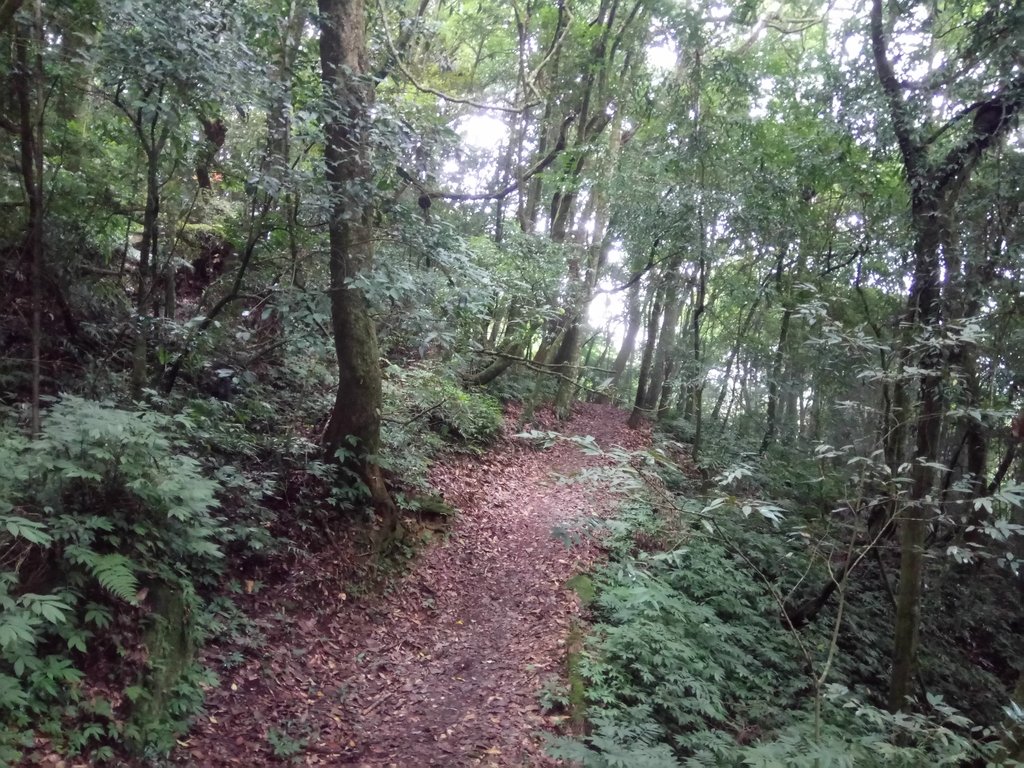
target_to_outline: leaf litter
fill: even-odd
[[[422,766],[554,766],[560,764],[544,755],[544,736],[568,728],[566,715],[543,711],[538,700],[542,687],[553,680],[564,680],[569,627],[580,616],[580,602],[565,583],[600,557],[598,548],[585,537],[554,536],[585,519],[609,514],[615,499],[610,490],[591,483],[558,482],[558,476],[572,476],[607,461],[561,439],[545,450],[514,437],[519,411],[515,406],[507,412],[504,434],[485,455],[448,457],[433,468],[430,482],[458,514],[448,534],[414,559],[408,572],[383,590],[357,598],[344,590],[352,571],[342,550],[324,550],[325,562],[299,564],[284,584],[252,597],[253,625],[266,639],[220,675],[220,686],[209,692],[206,710],[175,755],[176,764],[199,766],[247,766],[273,764],[414,768]],[[538,411],[530,428],[593,437],[601,448],[638,449],[650,444],[649,428],[628,429],[625,413],[609,405],[578,404],[570,421],[559,423],[550,412]]]

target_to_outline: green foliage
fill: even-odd
[[[1001,693],[1021,658],[1022,621],[1008,600],[1021,559],[1021,488],[971,489],[968,467],[979,458],[990,481],[1019,398],[1024,338],[1020,325],[1022,157],[1020,141],[971,139],[996,114],[1018,119],[1022,10],[1015,4],[884,4],[900,99],[885,99],[866,40],[866,15],[811,8],[766,9],[745,0],[730,10],[675,3],[637,4],[631,13],[606,13],[594,2],[540,4],[524,15],[505,3],[427,4],[411,19],[397,3],[369,9],[368,72],[383,73],[363,146],[374,173],[342,194],[372,202],[373,267],[346,276],[366,299],[386,364],[382,465],[395,488],[424,494],[430,463],[447,448],[481,451],[502,428],[496,400],[461,386],[456,374],[479,369],[506,348],[527,358],[562,339],[598,292],[608,315],[624,296],[641,330],[661,303],[654,377],[665,374],[674,437],[699,445],[700,479],[666,471],[665,455],[634,456],[676,493],[719,480],[715,497],[688,500],[686,516],[668,521],[636,503],[607,525],[614,562],[605,575],[574,582],[599,615],[599,637],[573,668],[609,666],[608,711],[595,707],[585,760],[630,765],[843,762],[945,760],[931,740],[957,742],[934,718],[894,720],[874,708],[886,683],[892,617],[885,564],[865,561],[851,585],[833,675],[865,701],[836,690],[811,728],[806,694],[765,692],[778,682],[808,681],[766,595],[829,578],[829,556],[864,534],[857,498],[890,496],[902,508],[922,358],[937,351],[945,403],[933,498],[939,499],[922,603],[922,667],[928,686],[984,722],[1000,717]],[[12,19],[0,18],[0,123],[8,136],[0,155],[0,398],[23,408],[33,392],[33,304],[42,301],[42,391],[120,398],[133,360],[152,384],[182,355],[178,389],[132,412],[66,397],[51,408],[40,441],[0,430],[0,721],[0,761],[12,761],[30,728],[96,760],[118,738],[163,749],[197,703],[201,671],[188,665],[175,692],[157,697],[142,674],[123,694],[153,716],[129,722],[120,707],[86,696],[86,670],[100,675],[153,627],[154,586],[180,588],[187,641],[227,635],[248,651],[262,640],[223,597],[204,605],[225,569],[339,530],[337,512],[363,508],[363,481],[321,460],[318,443],[336,385],[325,225],[355,208],[323,193],[325,117],[311,3],[65,0]],[[935,326],[924,331],[906,324],[914,227],[889,105],[901,101],[927,170],[964,158],[948,223]],[[41,299],[30,287],[23,122],[36,126],[44,206]],[[521,429],[563,380],[541,375],[541,356],[489,385],[503,399],[524,400]],[[578,328],[587,363],[582,385],[604,381],[623,322],[605,316],[603,329]],[[617,474],[579,473],[619,492],[637,492],[637,474],[623,453]],[[636,348],[616,386],[627,400],[641,362]],[[480,110],[473,101],[532,103],[540,95],[545,109]],[[387,24],[405,53],[399,73],[381,33]],[[573,210],[564,244],[552,235],[557,211]],[[523,434],[543,449],[561,437],[533,428]],[[816,661],[827,640],[814,627],[806,630]],[[153,235],[143,268],[139,225]],[[199,267],[214,240],[222,262]],[[287,727],[273,749],[288,754]],[[458,96],[458,109],[429,89]]]
[[[49,734],[73,753],[97,746],[109,738],[131,738],[133,725],[111,717],[99,725],[80,696],[86,658],[136,642],[126,620],[148,622],[132,608],[146,603],[146,594],[167,585],[194,596],[194,584],[213,584],[221,569],[220,522],[212,515],[221,486],[204,476],[197,461],[183,452],[173,435],[188,423],[146,410],[131,412],[73,397],[64,397],[49,407],[39,440],[29,441],[7,428],[0,435],[0,512],[4,529],[0,535],[0,690],[0,711],[7,726],[0,734],[5,750],[16,750],[33,727]],[[167,705],[165,715],[181,726],[198,703],[195,679],[176,680],[170,701],[189,702],[177,708]],[[121,685],[132,683],[123,668],[118,676]],[[78,727],[65,730],[64,720]]]
[[[820,720],[816,719],[815,683],[793,634],[778,622],[778,605],[733,547],[745,548],[761,559],[748,528],[719,519],[727,538],[690,533],[681,546],[653,554],[635,546],[656,531],[662,540],[686,520],[667,520],[642,503],[632,502],[608,532],[613,561],[593,574],[597,595],[593,607],[595,619],[579,669],[586,681],[590,732],[580,740],[557,739],[550,752],[590,768],[749,765],[778,766],[882,766],[953,765],[992,748],[968,738],[971,722],[936,699],[932,715],[890,714],[863,700],[838,681],[826,687],[819,702]],[[806,629],[804,641],[817,662],[827,647],[827,629]]]
[[[319,462],[320,454],[318,447],[283,418],[286,407],[281,394],[268,387],[254,385],[246,394],[229,402],[211,398],[191,397],[182,407],[185,418],[183,426],[190,449],[219,483],[223,510],[219,538],[229,556],[237,557],[270,552],[284,543],[274,532],[278,523],[277,511],[266,502],[282,491],[288,476],[328,472]],[[307,506],[303,497],[296,500],[296,512],[305,514]],[[315,508],[319,497],[308,505]]]
[[[487,319],[493,293],[496,289],[493,273],[477,254],[449,222],[437,221],[425,226],[418,213],[397,209],[392,211],[395,229],[403,247],[396,250],[383,248],[374,270],[360,275],[356,282],[381,315],[381,346],[393,359],[447,356],[468,346],[473,328]]]
[[[570,701],[569,689],[559,677],[551,676],[545,680],[538,695],[538,702],[543,710],[549,712],[561,712],[568,709]]]
[[[446,445],[464,451],[479,452],[494,440],[501,431],[503,420],[501,405],[495,398],[480,391],[466,391],[459,385],[453,371],[441,365],[424,363],[403,368],[393,365],[388,367],[384,380],[384,395],[386,415],[382,428],[383,447],[380,462],[385,469],[409,488],[427,492],[426,476],[431,460]]]
[[[271,748],[275,757],[287,760],[301,754],[306,748],[308,737],[292,735],[297,728],[288,722],[282,730],[274,726],[267,731],[267,741]]]

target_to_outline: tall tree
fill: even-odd
[[[918,643],[925,541],[933,509],[930,498],[934,485],[934,466],[940,452],[940,432],[944,408],[943,381],[943,352],[939,341],[942,316],[941,294],[944,262],[954,228],[954,212],[959,196],[984,153],[1008,134],[1024,104],[1024,73],[1002,80],[988,96],[980,90],[968,107],[929,134],[916,115],[921,105],[913,103],[909,87],[897,76],[889,52],[888,25],[881,0],[873,0],[870,19],[870,39],[876,74],[886,100],[890,120],[899,150],[910,199],[910,219],[913,235],[912,280],[903,320],[910,333],[921,337],[923,344],[906,339],[905,360],[920,370],[909,512],[902,522],[900,575],[889,704],[893,711],[903,708],[913,680]],[[991,30],[984,24],[965,19],[978,54]],[[951,131],[960,133],[946,148],[939,140]],[[941,30],[938,18],[929,21]]]
[[[329,240],[329,286],[332,326],[339,378],[334,407],[322,441],[328,456],[342,458],[342,464],[365,482],[375,509],[381,517],[386,537],[398,528],[398,513],[376,459],[380,446],[381,378],[376,330],[363,291],[351,282],[359,273],[370,268],[373,260],[371,137],[374,88],[368,73],[365,8],[362,0],[319,0],[320,52],[325,100],[325,173],[330,201]]]
[[[43,87],[45,82],[42,61],[43,27],[41,3],[36,0],[32,20],[15,26],[15,71],[13,81],[19,116],[18,127],[21,178],[28,212],[24,252],[31,277],[31,335],[32,363],[30,417],[30,433],[34,438],[40,434],[41,331],[43,251],[44,160],[43,149]]]
[[[646,0],[636,0],[626,13],[618,0],[600,0],[595,25],[598,29],[588,50],[580,62],[583,74],[573,109],[576,125],[573,141],[565,155],[565,171],[552,196],[550,211],[549,236],[553,242],[568,245],[569,253],[567,276],[569,285],[564,305],[565,317],[553,363],[563,375],[556,396],[556,409],[565,415],[575,394],[574,381],[580,352],[584,318],[611,244],[607,231],[611,214],[606,190],[607,177],[591,189],[588,204],[580,206],[580,198],[586,167],[594,159],[597,140],[611,123],[610,140],[605,157],[605,177],[612,176],[620,152],[623,118],[621,106],[614,103],[616,79],[621,86],[632,75],[639,48],[646,39]],[[573,219],[579,219],[575,237],[569,238]],[[594,228],[588,244],[586,233],[587,225]]]

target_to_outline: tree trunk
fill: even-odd
[[[930,465],[938,458],[943,408],[943,355],[931,337],[936,334],[941,320],[940,291],[942,276],[942,251],[951,231],[949,221],[957,199],[983,154],[1009,133],[1024,104],[1024,76],[1019,72],[976,104],[971,130],[939,158],[934,144],[922,142],[904,87],[889,60],[882,0],[872,0],[870,17],[870,40],[877,78],[887,102],[892,126],[899,147],[911,201],[911,217],[915,238],[913,280],[904,321],[908,336],[905,348],[909,349],[915,333],[924,332],[927,344],[916,366],[920,371],[915,461],[911,473],[910,515],[903,521],[901,535],[901,571],[894,637],[894,653],[888,704],[893,712],[904,708],[914,673],[920,618],[920,599],[924,560],[924,548],[931,511],[928,499],[933,487],[933,471]]]
[[[137,323],[133,355],[132,386],[134,396],[139,397],[147,382],[147,366],[150,300],[154,283],[151,266],[156,264],[158,256],[158,231],[160,207],[160,189],[159,170],[160,150],[152,144],[147,144],[145,150],[147,165],[146,203],[143,220],[143,225],[138,268],[136,301]]]
[[[198,186],[202,189],[211,190],[212,184],[211,169],[215,160],[216,156],[223,146],[226,139],[227,129],[223,120],[220,116],[208,117],[200,114],[200,122],[203,132],[199,147],[196,153],[195,173]]]
[[[506,312],[510,310],[511,300],[507,302],[499,299],[488,328],[485,327],[484,334],[483,348],[489,351],[494,349],[501,334],[505,322]]]
[[[700,450],[703,436],[703,396],[705,384],[701,346],[701,320],[706,309],[707,297],[707,261],[703,253],[698,263],[697,295],[692,319],[693,359],[697,379],[693,384],[693,390],[692,394],[694,434],[691,452],[691,458],[696,458]]]
[[[306,284],[306,264],[297,234],[300,193],[291,182],[291,118],[293,103],[293,85],[295,61],[302,42],[302,33],[309,13],[304,2],[297,0],[284,0],[284,12],[277,25],[279,44],[272,56],[270,103],[267,110],[267,146],[264,168],[283,188],[280,207],[285,218],[291,259],[290,270],[292,286],[304,289]]]
[[[42,31],[41,8],[37,1],[35,8],[35,22],[15,30],[15,41],[17,68],[13,81],[19,110],[19,136],[20,168],[28,209],[27,231],[24,252],[28,259],[31,284],[31,379],[30,435],[34,438],[39,436],[41,427],[41,381],[43,233],[43,192],[42,65],[40,48]],[[30,65],[29,46],[30,39],[37,45],[34,67]]]
[[[650,370],[649,379],[645,389],[643,407],[652,413],[656,411],[663,386],[668,375],[668,363],[676,343],[677,328],[682,310],[683,302],[683,293],[680,289],[681,277],[679,273],[679,258],[677,257],[668,265],[664,287],[664,311],[658,340]]]
[[[661,306],[663,290],[663,286],[658,286],[653,296],[647,327],[647,335],[641,361],[634,406],[627,424],[632,428],[638,427],[642,421],[644,413],[644,404],[657,337],[658,326],[662,310]]]
[[[7,25],[13,21],[15,15],[23,3],[23,0],[0,0],[0,31],[2,31]]]
[[[924,549],[931,511],[925,506],[933,485],[933,470],[927,463],[937,460],[943,409],[941,352],[933,348],[922,356],[918,366],[922,371],[919,393],[919,412],[916,425],[915,460],[911,472],[911,498],[902,525],[900,541],[901,550],[900,575],[894,636],[894,651],[888,707],[894,712],[902,709],[913,683],[920,622],[920,600],[924,566]],[[908,302],[908,319],[927,329],[935,326],[939,316],[940,260],[939,251],[942,223],[933,200],[924,205],[919,204],[913,215],[917,235],[914,278]]]
[[[329,229],[330,253],[329,267],[332,326],[339,376],[335,405],[323,438],[326,453],[365,481],[387,540],[396,533],[400,521],[376,458],[380,447],[381,378],[376,332],[364,294],[349,280],[372,265],[370,132],[373,91],[368,77],[365,32],[366,16],[363,0],[319,0],[322,77],[328,108],[325,123],[325,174],[331,202]]]
[[[529,337],[533,329],[524,330],[519,329],[516,335],[506,340],[491,363],[481,370],[473,374],[464,375],[463,382],[467,385],[484,386],[495,380],[525,355]]]
[[[792,363],[786,367],[780,399],[780,413],[777,422],[779,426],[777,431],[783,443],[789,445],[797,436],[799,432],[800,416],[800,395],[803,385]]]
[[[559,185],[552,197],[550,219],[550,240],[564,244],[578,207],[580,179],[594,152],[593,143],[611,123],[602,176],[590,192],[588,203],[594,214],[593,235],[588,244],[582,225],[589,216],[581,215],[569,266],[569,293],[566,304],[566,324],[561,346],[555,359],[561,377],[555,399],[556,410],[562,418],[568,415],[576,390],[574,383],[578,373],[578,361],[585,317],[600,272],[611,246],[608,228],[610,217],[610,203],[607,192],[616,169],[621,148],[622,110],[613,106],[609,77],[619,42],[631,24],[636,23],[636,12],[630,14],[622,23],[614,40],[612,34],[617,18],[618,0],[601,0],[595,24],[602,25],[590,48],[590,62],[583,67],[582,84],[578,99],[576,131],[573,144],[575,151],[570,158],[565,181]],[[625,50],[619,78],[625,82],[631,69],[632,50]]]
[[[982,409],[984,405],[981,378],[978,371],[976,343],[959,338],[949,353],[950,366],[959,369],[963,381],[964,397],[962,403],[967,414],[964,426],[964,447],[966,455],[963,471],[969,484],[969,491],[964,495],[969,500],[984,495],[988,484],[987,474],[989,455],[988,442],[985,425],[981,419],[970,416],[970,412]],[[979,314],[985,293],[984,286],[990,285],[994,275],[992,259],[978,264],[962,258],[952,241],[954,236],[951,231],[949,247],[946,252],[947,270],[947,306],[965,320]],[[951,467],[944,484],[944,496],[951,484],[955,467]],[[1000,244],[997,244],[991,259],[998,258]]]
[[[163,275],[163,316],[173,320],[176,315],[176,304],[177,300],[176,285],[176,269],[174,261],[173,253],[169,253],[164,266]]]
[[[784,309],[781,321],[779,338],[770,375],[766,416],[766,428],[759,452],[763,455],[774,441],[777,427],[780,381],[782,377],[788,336],[793,309],[788,306]]]
[[[717,422],[719,418],[723,404],[730,389],[730,382],[732,371],[737,359],[743,342],[761,300],[760,292],[751,304],[738,330],[726,364],[722,387],[717,398],[710,417],[712,422]]]
[[[626,328],[622,344],[612,365],[612,372],[608,386],[610,390],[617,387],[635,351],[636,340],[642,321],[642,309],[639,298],[641,281],[637,280],[629,287],[626,301],[627,311]],[[609,402],[610,398],[606,394],[598,397],[598,402]]]
[[[780,423],[785,423],[787,398],[790,393],[787,384],[794,379],[792,371],[790,334],[796,301],[793,284],[802,278],[806,261],[805,254],[805,245],[801,242],[795,263],[789,267],[788,274],[785,262],[788,249],[785,245],[780,250],[776,262],[775,285],[776,294],[783,297],[784,312],[781,319],[779,338],[770,375],[768,398],[766,413],[766,428],[759,452],[763,455],[776,439]]]
[[[305,5],[297,0],[286,0],[286,12],[278,23],[280,45],[274,53],[271,71],[271,102],[267,111],[267,154],[270,167],[273,173],[283,175],[289,170],[290,152],[293,67],[301,42],[302,32],[307,16]]]
[[[563,377],[559,381],[555,402],[556,411],[563,417],[568,416],[576,390],[573,383],[576,378],[585,314],[593,296],[593,291],[611,245],[608,233],[611,204],[601,188],[592,191],[590,201],[593,207],[595,223],[593,237],[589,245],[583,232],[578,233],[569,269],[570,293],[567,304],[566,331],[554,362],[560,365],[559,371]],[[556,193],[553,211],[557,211],[552,222],[552,241],[565,242],[565,222],[576,197],[574,193]],[[621,118],[618,114],[613,123],[608,163],[613,168],[620,139]],[[584,154],[577,163],[577,174],[582,173]],[[582,219],[590,218],[584,213]]]

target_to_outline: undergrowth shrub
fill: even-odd
[[[811,666],[794,635],[779,622],[779,606],[735,548],[748,549],[757,560],[786,557],[784,540],[757,534],[749,522],[718,520],[717,536],[697,527],[685,534],[690,520],[674,513],[655,513],[651,507],[634,498],[611,525],[605,541],[612,560],[593,574],[596,595],[592,604],[594,622],[576,671],[585,679],[588,733],[579,739],[554,739],[550,754],[590,768],[675,768],[679,766],[897,766],[954,765],[995,751],[993,746],[971,739],[971,722],[936,696],[930,715],[889,714],[850,690],[841,673],[833,673],[816,702],[813,674],[827,653],[830,625],[808,627],[801,635]],[[656,535],[662,540],[683,541],[667,551],[649,552],[636,545]]]
[[[152,647],[150,657],[133,649],[150,629],[169,619],[153,606],[157,597],[174,596],[185,632],[195,631],[185,617],[197,606],[196,587],[214,585],[221,570],[220,521],[213,515],[221,485],[201,473],[198,461],[183,453],[173,436],[181,421],[150,411],[127,411],[102,403],[64,396],[46,411],[40,439],[28,440],[8,426],[0,429],[0,656],[0,760],[14,761],[34,732],[70,754],[94,749],[93,758],[103,758],[111,742],[125,740],[142,750],[170,748],[174,735],[201,700],[197,688],[205,679],[185,648],[174,648],[181,673],[170,691],[151,691],[155,665],[162,663]],[[111,679],[90,690],[110,690],[110,696],[86,695],[83,669],[109,671]],[[136,716],[154,694],[162,698],[161,711],[148,719]],[[175,644],[189,646],[194,638],[184,636]]]
[[[327,514],[324,503],[326,482],[318,482],[313,475],[329,475],[321,460],[322,451],[308,436],[300,433],[284,417],[285,407],[267,392],[254,388],[253,395],[226,402],[209,398],[192,398],[182,404],[185,417],[183,427],[191,451],[211,473],[221,486],[222,514],[221,542],[233,563],[250,556],[262,557],[287,545],[286,534],[310,525],[312,519]]]
[[[389,366],[384,377],[383,390],[386,415],[382,425],[382,454],[379,460],[384,468],[403,485],[417,491],[427,491],[426,477],[432,458],[445,446],[478,453],[499,435],[503,424],[502,406],[496,398],[481,391],[465,391],[459,384],[453,373],[444,367],[424,363],[403,368],[395,365]]]

